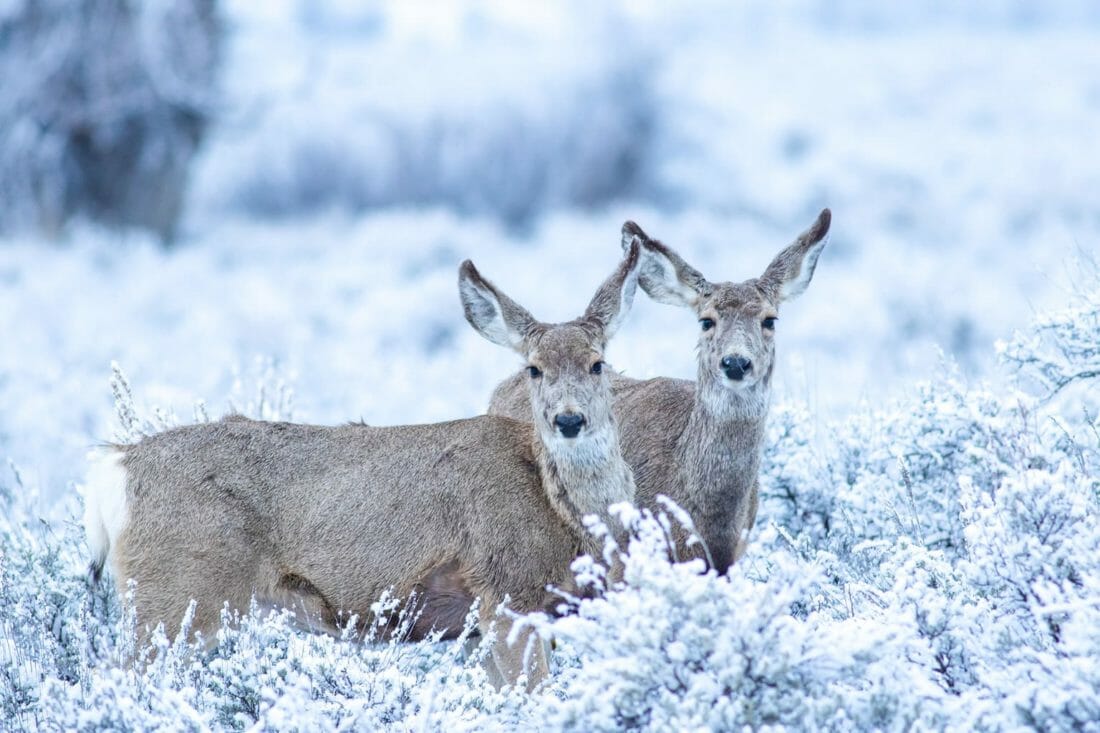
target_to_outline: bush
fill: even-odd
[[[202,189],[210,189],[211,204],[265,217],[284,217],[331,209],[351,211],[398,206],[445,206],[461,213],[494,216],[512,225],[524,225],[534,216],[553,207],[591,207],[648,190],[660,113],[651,55],[632,48],[629,25],[610,11],[570,3],[544,10],[568,29],[511,27],[506,14],[485,13],[480,3],[456,3],[437,10],[438,23],[454,22],[454,38],[404,37],[399,27],[404,3],[380,3],[358,13],[336,5],[312,5],[310,24],[286,18],[288,38],[302,46],[301,61],[290,68],[303,78],[297,85],[258,91],[247,130],[225,129],[224,140],[232,142],[231,155],[213,156],[205,163]],[[258,58],[243,65],[251,76],[240,83],[255,87],[272,59]],[[353,17],[327,18],[327,14],[353,13]]]
[[[214,88],[221,57],[221,28],[213,0],[188,0],[184,2],[133,2],[121,0],[17,0],[0,8],[0,75],[6,82],[0,105],[0,199],[0,231],[33,228],[57,235],[73,217],[81,216],[113,226],[145,228],[171,240],[181,212],[189,165],[205,134],[214,102]]]
[[[1100,424],[1094,416],[1051,413],[1051,403],[960,381],[946,369],[940,383],[924,384],[891,406],[865,409],[820,430],[803,405],[779,405],[771,425],[762,478],[766,489],[751,550],[728,578],[700,572],[700,564],[669,562],[667,549],[676,511],[655,516],[624,506],[620,514],[631,530],[622,585],[585,599],[562,597],[569,615],[524,619],[559,645],[551,680],[533,695],[489,688],[476,654],[468,658],[459,644],[352,643],[297,631],[284,615],[252,612],[225,625],[212,652],[184,644],[186,625],[173,642],[162,632],[137,667],[117,662],[126,655],[126,618],[112,594],[85,589],[83,535],[71,520],[75,500],[50,521],[40,520],[34,492],[16,473],[0,482],[0,712],[28,729],[316,730],[397,728],[473,730],[866,729],[1097,730],[1100,712],[1100,471]],[[122,374],[114,376],[123,433],[135,436],[176,420],[170,414],[141,419]],[[249,409],[279,417],[289,395],[272,368],[262,369]],[[573,566],[581,583],[601,586],[605,558],[582,558]]]
[[[1076,291],[1067,307],[1041,314],[1027,331],[1015,333],[1011,340],[996,343],[1001,358],[1044,403],[1071,393],[1077,407],[1069,416],[1074,422],[1083,410],[1086,418],[1090,410],[1094,417],[1100,408],[1095,391],[1086,388],[1100,379],[1100,262],[1086,261],[1077,265],[1091,275]]]

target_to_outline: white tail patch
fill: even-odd
[[[126,490],[126,471],[122,464],[123,453],[114,449],[107,451],[98,451],[90,455],[91,463],[84,486],[85,509],[84,514],[84,524],[91,556],[91,571],[94,579],[98,578],[111,549],[125,525],[127,519]]]

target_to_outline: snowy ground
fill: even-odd
[[[224,117],[196,170],[182,241],[169,250],[147,238],[76,226],[60,244],[18,235],[0,243],[0,454],[19,468],[27,514],[58,518],[82,477],[88,447],[113,437],[110,362],[121,363],[145,409],[164,405],[188,420],[195,399],[206,399],[214,414],[255,401],[257,381],[292,385],[295,419],[326,423],[362,418],[373,425],[430,421],[480,413],[495,382],[519,366],[516,358],[482,340],[464,323],[457,299],[456,267],[465,258],[545,321],[574,317],[619,257],[619,226],[630,217],[714,280],[752,277],[826,205],[834,210],[833,234],[807,294],[784,309],[779,331],[778,411],[808,408],[802,434],[832,435],[820,425],[845,419],[849,438],[879,424],[888,455],[905,426],[869,418],[867,405],[916,404],[915,381],[943,384],[953,359],[969,384],[986,377],[1007,395],[992,343],[1028,326],[1035,313],[1069,303],[1079,258],[1100,254],[1100,15],[1086,3],[978,4],[964,11],[925,3],[888,11],[873,4],[794,2],[729,10],[714,2],[687,13],[651,4],[603,12],[569,1],[531,14],[503,2],[465,3],[445,12],[414,4],[300,3],[230,4],[231,46]],[[641,299],[610,352],[613,365],[637,376],[693,376],[695,324],[690,314]],[[982,678],[992,641],[964,660],[960,688],[994,690],[980,699],[991,705],[1012,684]],[[798,512],[776,505],[766,512],[788,530],[816,537]],[[974,589],[953,548],[942,561],[955,583]],[[897,538],[858,525],[840,555],[861,539]],[[943,679],[919,674],[922,651],[905,670],[942,692]],[[832,477],[787,470],[827,494]],[[761,588],[777,587],[784,572],[756,568]],[[749,583],[714,603],[759,598]],[[528,718],[498,700],[479,712]],[[805,455],[830,455],[840,449],[824,438]],[[545,715],[569,727],[562,707]],[[837,639],[843,630],[812,617]],[[783,547],[774,533],[761,547]],[[1062,485],[1087,486],[1084,474]]]

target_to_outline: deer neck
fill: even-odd
[[[612,425],[604,431],[575,439],[536,437],[535,451],[541,479],[547,495],[556,512],[580,534],[583,543],[589,544],[591,536],[583,522],[585,516],[596,515],[610,528],[616,527],[608,510],[609,505],[621,502],[634,502],[635,485],[632,472],[621,453],[616,427]]]
[[[725,513],[736,512],[742,498],[748,495],[756,481],[760,463],[770,391],[768,384],[762,382],[742,392],[735,392],[704,378],[697,382],[692,411],[677,446],[678,460],[685,487],[685,499],[693,506],[684,506],[694,518],[707,517],[719,522],[725,521]]]

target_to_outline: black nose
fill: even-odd
[[[726,356],[721,360],[720,364],[729,379],[737,381],[741,380],[750,371],[752,367],[751,361],[743,357]]]
[[[560,414],[555,417],[554,423],[564,437],[569,438],[573,438],[578,435],[584,422],[584,418],[582,415],[569,413],[571,414]]]

